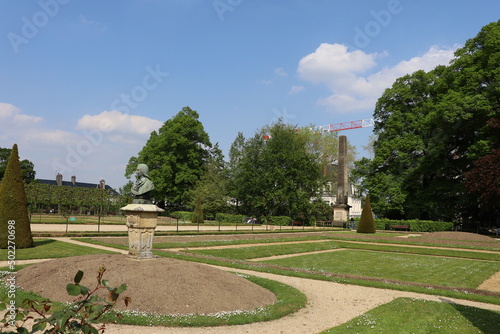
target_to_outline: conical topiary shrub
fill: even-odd
[[[27,206],[27,203],[23,179],[19,158],[17,144],[14,145],[9,158],[4,176],[0,185],[0,248],[4,249],[14,245],[15,249],[33,247],[33,243]]]
[[[367,195],[362,211],[362,212],[358,226],[357,233],[375,233],[376,231],[376,226],[371,207],[370,199],[369,195]]]
[[[197,196],[196,199],[194,211],[192,218],[192,223],[204,223],[204,216],[203,212],[202,203],[200,196]]]

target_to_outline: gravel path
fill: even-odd
[[[135,334],[139,333],[158,334],[166,334],[187,333],[191,334],[206,333],[228,334],[251,333],[267,333],[271,334],[280,333],[292,334],[317,333],[339,325],[370,310],[375,307],[389,302],[398,297],[406,297],[454,303],[498,311],[500,312],[500,305],[495,305],[414,293],[384,289],[380,289],[293,277],[222,267],[215,267],[223,270],[243,273],[275,280],[294,287],[300,290],[307,296],[308,302],[306,307],[293,314],[277,320],[246,325],[215,327],[191,328],[154,327],[146,328],[141,326],[119,325],[107,325],[106,334]],[[78,243],[69,238],[62,241]],[[85,243],[86,246],[101,248],[101,247]],[[493,285],[498,285],[498,274]]]
[[[398,297],[407,297],[437,301],[454,302],[459,304],[500,311],[500,305],[495,305],[455,299],[391,290],[366,287],[277,275],[265,273],[221,267],[218,268],[257,276],[275,280],[294,287],[306,294],[308,302],[306,307],[293,314],[277,320],[245,325],[217,327],[191,328],[153,327],[146,330],[141,326],[108,325],[106,333],[113,334],[133,334],[146,332],[150,334],[226,334],[241,334],[246,333],[265,334],[293,334],[318,333],[327,329],[337,326],[378,306],[389,302]]]

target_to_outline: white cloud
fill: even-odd
[[[11,104],[5,103],[0,103],[0,128],[7,130],[11,129],[12,125],[17,126],[29,126],[37,124],[43,121],[43,118],[37,116],[33,116],[22,113],[21,109],[18,108]]]
[[[96,115],[85,115],[77,122],[77,129],[84,130],[99,130],[105,133],[109,133],[113,135],[121,134],[145,136],[150,134],[154,130],[156,130],[162,126],[162,122],[144,116],[124,114],[118,111],[104,111]]]
[[[137,154],[141,149],[149,136],[150,132],[159,128],[163,123],[143,116],[123,114],[117,111],[105,111],[95,115],[85,115],[79,120],[75,129],[49,128],[43,118],[27,114],[14,105],[6,103],[0,103],[0,147],[10,148],[14,143],[18,143],[21,159],[28,159],[34,163],[38,178],[54,178],[57,172],[62,173],[67,181],[72,175],[76,175],[78,180],[84,182],[98,182],[100,178],[104,178],[108,184],[114,187],[121,187],[125,182],[123,175],[126,164],[130,157]]]
[[[289,92],[289,94],[294,95],[292,94],[297,94],[303,91],[304,91],[305,87],[303,86],[294,86],[296,85],[292,86]]]
[[[20,145],[28,145],[32,147],[40,147],[44,145],[61,144],[70,142],[76,138],[75,134],[64,130],[52,129],[46,128],[43,123],[44,119],[38,116],[29,115],[25,113],[19,108],[11,104],[5,103],[0,103],[0,130],[1,128],[0,140],[7,142],[17,143]]]
[[[316,102],[336,112],[343,113],[354,111],[369,111],[374,108],[376,102],[386,88],[390,87],[398,77],[420,70],[428,71],[439,65],[445,65],[449,63],[457,46],[453,48],[439,48],[433,45],[424,55],[402,61],[392,67],[377,69],[376,59],[386,54],[368,54],[360,50],[350,52],[346,46],[339,44],[332,44],[322,43],[315,52],[304,57],[299,61],[298,72],[301,78],[312,83],[324,84],[332,91],[332,95],[320,99]]]
[[[281,77],[287,77],[288,75],[284,69],[280,67],[279,67],[274,70],[274,72],[275,74]]]

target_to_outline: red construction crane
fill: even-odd
[[[323,131],[333,132],[334,131],[340,131],[354,129],[367,127],[374,126],[374,119],[372,118],[368,118],[370,119],[365,119],[353,121],[344,122],[340,123],[318,126],[317,128]]]
[[[345,122],[326,125],[321,126],[317,126],[315,129],[326,132],[330,132],[347,130],[367,127],[374,126],[374,119],[372,118],[368,118],[370,119],[365,119]],[[262,139],[267,140],[271,138],[271,136],[269,135],[264,135]]]

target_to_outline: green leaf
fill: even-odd
[[[94,305],[92,309],[92,312],[98,313],[102,311],[105,307],[105,305]]]
[[[39,322],[41,323],[36,323],[32,328],[32,332],[36,333],[38,331],[43,331],[46,327],[47,323],[43,322]]]
[[[26,328],[22,327],[18,327],[17,329],[17,333],[22,334],[29,334],[29,332]]]
[[[84,274],[83,271],[79,270],[75,276],[74,281],[74,283],[78,285],[81,281],[83,277]]]
[[[60,310],[55,312],[54,312],[50,318],[51,320],[59,318],[63,316],[64,315],[64,311]]]
[[[2,311],[6,310],[6,304],[4,303],[0,303],[0,311]]]
[[[122,284],[117,288],[115,292],[118,294],[122,293],[122,292],[126,291],[126,287],[127,287],[125,283]]]
[[[104,287],[108,287],[109,285],[109,281],[107,280],[102,280],[102,284]]]
[[[90,289],[84,286],[80,286],[80,294],[85,295],[87,295],[89,293]]]
[[[66,289],[67,293],[72,296],[77,296],[79,295],[81,291],[80,286],[73,284],[69,283],[71,284],[67,284]]]
[[[61,329],[65,329],[66,328],[66,324],[70,317],[71,316],[67,314],[63,314],[63,316],[59,317],[56,321],[57,326]]]
[[[91,327],[87,325],[83,325],[81,329],[84,334],[86,334],[90,333],[91,329]]]
[[[100,298],[96,295],[94,295],[92,296],[87,300],[91,303],[96,303],[98,300]]]
[[[119,295],[120,294],[116,293],[116,289],[112,289],[114,290],[109,291],[108,296],[109,299],[114,302],[115,301],[118,299]]]

